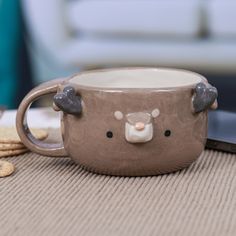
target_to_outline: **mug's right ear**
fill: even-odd
[[[206,85],[205,83],[198,83],[195,88],[194,91],[193,100],[192,98],[193,108],[195,113],[198,113],[211,108],[212,109],[216,109],[217,107],[217,100],[218,94],[217,89],[209,84]]]
[[[78,95],[76,93],[75,89],[71,86],[66,86],[63,90],[62,92],[56,94],[53,99],[54,102],[54,106],[53,106],[56,111],[60,110],[68,114],[79,115],[82,113],[81,97]]]

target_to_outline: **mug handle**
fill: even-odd
[[[32,151],[42,155],[48,156],[61,157],[66,156],[68,155],[66,151],[62,142],[60,143],[46,143],[35,138],[32,134],[28,126],[27,119],[27,112],[33,102],[39,99],[41,96],[56,93],[59,87],[65,80],[63,79],[56,79],[51,81],[42,84],[30,91],[22,101],[18,109],[16,117],[16,126],[18,134],[20,138],[26,147]]]

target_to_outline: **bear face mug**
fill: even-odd
[[[34,152],[48,156],[69,156],[77,163],[86,169],[97,173],[121,176],[146,176],[167,173],[181,169],[190,165],[201,153],[204,149],[207,136],[207,109],[217,109],[217,89],[211,86],[203,76],[193,72],[175,69],[153,68],[119,68],[115,69],[98,70],[79,73],[69,78],[49,81],[33,89],[23,100],[18,109],[16,121],[17,131],[24,145]],[[33,137],[27,124],[27,111],[33,101],[42,96],[51,93],[55,93],[53,101],[53,108],[61,113],[61,132],[64,143],[56,144],[48,144]]]

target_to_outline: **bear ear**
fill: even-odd
[[[80,115],[82,112],[82,108],[81,99],[80,95],[76,94],[76,92],[74,88],[70,86],[68,86],[64,88],[62,92],[56,94],[53,99],[54,103],[53,108],[57,111],[61,110],[62,111],[68,114],[76,115]]]
[[[118,120],[122,120],[124,116],[122,112],[120,111],[115,111],[114,113],[114,117]]]
[[[195,114],[206,110],[210,108],[212,109],[216,109],[217,107],[217,98],[218,94],[217,89],[209,84],[202,83],[198,83],[195,88],[194,91],[194,95],[192,101]]]
[[[157,108],[155,109],[151,112],[152,117],[155,118],[159,116],[160,114],[160,110]]]

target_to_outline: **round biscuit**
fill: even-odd
[[[23,149],[26,147],[22,144],[20,143],[0,143],[0,151],[10,150]]]
[[[22,143],[18,134],[15,127],[0,127],[0,143]],[[48,132],[46,130],[42,129],[41,129],[34,128],[30,129],[32,133],[35,138],[41,140],[45,139],[48,135]]]
[[[15,168],[13,164],[9,162],[4,160],[0,160],[0,177],[3,177],[8,176],[12,174],[14,172]]]
[[[28,149],[24,148],[25,149],[10,150],[8,150],[0,151],[0,158],[4,157],[13,156],[14,156],[25,153],[29,151]]]

